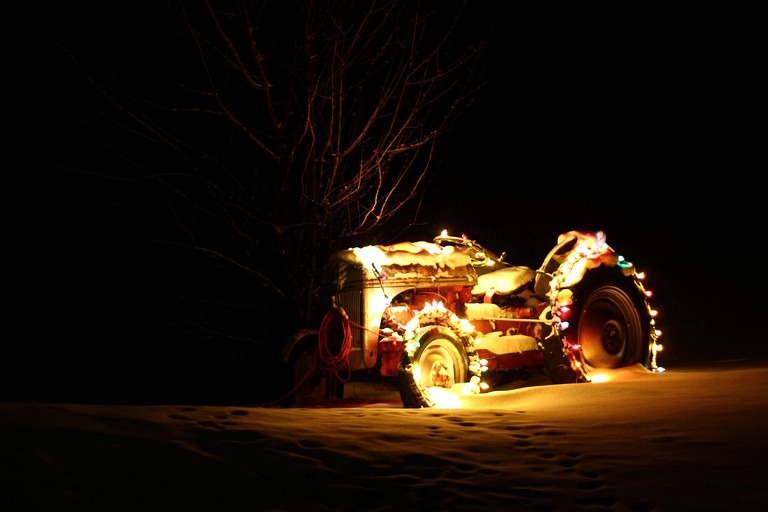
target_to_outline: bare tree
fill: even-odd
[[[241,0],[190,2],[172,0],[154,13],[127,20],[103,58],[90,61],[65,44],[59,46],[79,68],[89,88],[100,92],[99,99],[85,98],[77,120],[121,160],[108,168],[90,163],[88,182],[107,177],[120,200],[109,203],[121,223],[165,249],[165,269],[178,276],[192,276],[195,286],[181,278],[165,288],[169,300],[160,305],[181,327],[203,335],[237,336],[252,330],[253,316],[271,312],[273,321],[310,324],[319,268],[331,251],[361,243],[383,243],[384,226],[396,220],[399,230],[416,221],[439,136],[447,131],[480,88],[485,25],[477,23],[478,7],[468,17],[464,1],[255,1]],[[227,314],[226,319],[209,320],[211,307]],[[72,163],[81,172],[87,167]]]

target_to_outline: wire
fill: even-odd
[[[352,347],[352,334],[351,323],[343,308],[336,308],[326,313],[322,320],[318,335],[318,366],[328,372],[334,373],[339,380],[346,381],[350,379],[351,373],[349,358]],[[341,335],[341,342],[337,353],[333,353],[333,347],[335,343],[334,335]],[[346,368],[346,376],[342,377],[339,373]]]
[[[389,300],[389,298],[384,288],[383,283],[384,275],[383,277],[379,270],[376,266],[375,262],[372,262],[371,265],[373,271],[377,279],[384,297],[388,300]]]

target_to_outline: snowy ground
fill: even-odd
[[[530,386],[470,396],[455,395],[451,408],[405,409],[377,388],[367,397],[361,387],[347,400],[329,405],[284,409],[272,407],[132,406],[14,402],[0,404],[0,510],[221,511],[456,510],[606,510],[619,511],[760,510],[768,506],[764,465],[768,457],[768,361],[739,357],[653,374],[640,367],[607,372],[605,383]]]

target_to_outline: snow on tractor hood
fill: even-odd
[[[434,243],[421,241],[422,242],[406,242],[390,245],[373,245],[334,252],[329,261],[330,280],[339,290],[350,283],[369,280],[400,281],[419,279],[431,279],[435,281],[458,281],[471,285],[477,283],[477,275],[469,256],[457,250],[452,246],[442,246]]]

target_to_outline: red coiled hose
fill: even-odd
[[[333,372],[339,380],[345,381],[349,379],[351,375],[349,357],[352,347],[352,335],[351,322],[342,307],[330,311],[323,317],[318,334],[318,366],[325,371]],[[335,340],[331,336],[341,336],[341,341],[337,354],[333,350]],[[346,376],[342,377],[338,374],[346,367]]]

